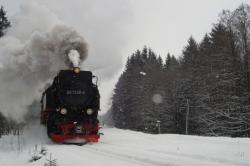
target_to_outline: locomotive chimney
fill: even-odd
[[[76,73],[79,73],[80,72],[80,68],[78,67],[73,67],[73,71]]]

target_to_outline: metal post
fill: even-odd
[[[186,129],[185,134],[188,135],[188,125],[189,111],[189,99],[186,100],[187,104],[186,117]]]
[[[158,134],[161,134],[161,123],[160,125],[161,121],[159,119],[158,121],[157,119],[156,124],[158,128]]]

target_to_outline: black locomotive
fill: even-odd
[[[46,125],[47,127],[47,132],[48,136],[55,142],[65,142],[77,139],[83,140],[89,142],[97,142],[99,138],[99,123],[97,118],[98,112],[100,108],[100,97],[98,88],[96,82],[95,85],[92,81],[93,77],[92,72],[88,71],[82,71],[78,68],[73,68],[73,70],[61,70],[58,75],[54,79],[53,84],[47,88],[44,92],[42,96],[41,105],[41,124]]]

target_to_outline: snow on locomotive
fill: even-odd
[[[81,71],[79,67],[74,67],[73,70],[61,70],[58,75],[54,79],[53,84],[47,88],[44,92],[42,96],[41,105],[41,124],[47,126],[47,131],[48,137],[52,139],[53,142],[60,143],[68,142],[76,140],[91,142],[98,142],[99,137],[100,137],[98,132],[99,128],[99,122],[97,118],[98,112],[100,108],[100,97],[98,88],[96,82],[95,85],[92,81],[93,77],[92,72],[88,71]]]

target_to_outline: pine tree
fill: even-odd
[[[5,31],[8,27],[10,27],[11,24],[10,23],[7,18],[6,13],[6,11],[5,11],[3,6],[1,6],[0,11],[0,37],[2,37],[4,35]]]
[[[200,113],[196,112],[199,110],[196,103],[199,98],[197,94],[200,87],[199,85],[200,83],[199,70],[200,72],[200,58],[198,46],[197,42],[191,37],[190,38],[187,45],[183,51],[183,56],[181,62],[180,75],[179,86],[177,92],[177,100],[179,104],[178,103],[177,114],[177,125],[179,128],[179,132],[189,134],[187,133],[193,134],[197,134],[197,122],[194,118]]]
[[[166,58],[164,68],[167,69],[169,68],[171,64],[170,65],[172,58],[171,60],[171,56],[170,53],[168,53]]]
[[[227,27],[228,31],[230,31],[235,39],[235,43],[239,49],[239,52],[243,60],[243,69],[245,77],[244,81],[246,89],[245,97],[249,106],[250,102],[250,49],[249,45],[250,37],[250,6],[247,4],[241,4],[237,9],[232,12],[228,10],[224,10],[220,16],[220,23]]]
[[[178,61],[175,57],[170,55],[170,53],[168,53],[168,54],[165,61],[164,68],[164,80],[163,78],[164,84],[164,93],[165,91],[164,101],[163,105],[165,110],[163,115],[161,115],[163,124],[165,123],[165,132],[170,133],[176,133],[177,131],[176,115],[177,106],[176,99],[178,83],[179,76],[178,74],[180,66],[179,62]]]
[[[241,99],[239,95],[239,90],[240,90],[238,85],[241,79],[240,70],[240,57],[236,50],[237,48],[234,40],[232,32],[228,31],[226,27],[221,24],[217,24],[212,30],[211,35],[211,52],[209,55],[208,61],[210,65],[210,71],[206,77],[206,85],[209,96],[208,100],[205,103],[209,111],[202,117],[207,130],[206,131],[204,127],[202,132],[211,135],[223,135],[234,136],[241,135],[242,129],[244,125],[238,116],[240,116]]]
[[[5,134],[6,130],[7,121],[5,117],[3,116],[1,112],[0,113],[0,137]]]

